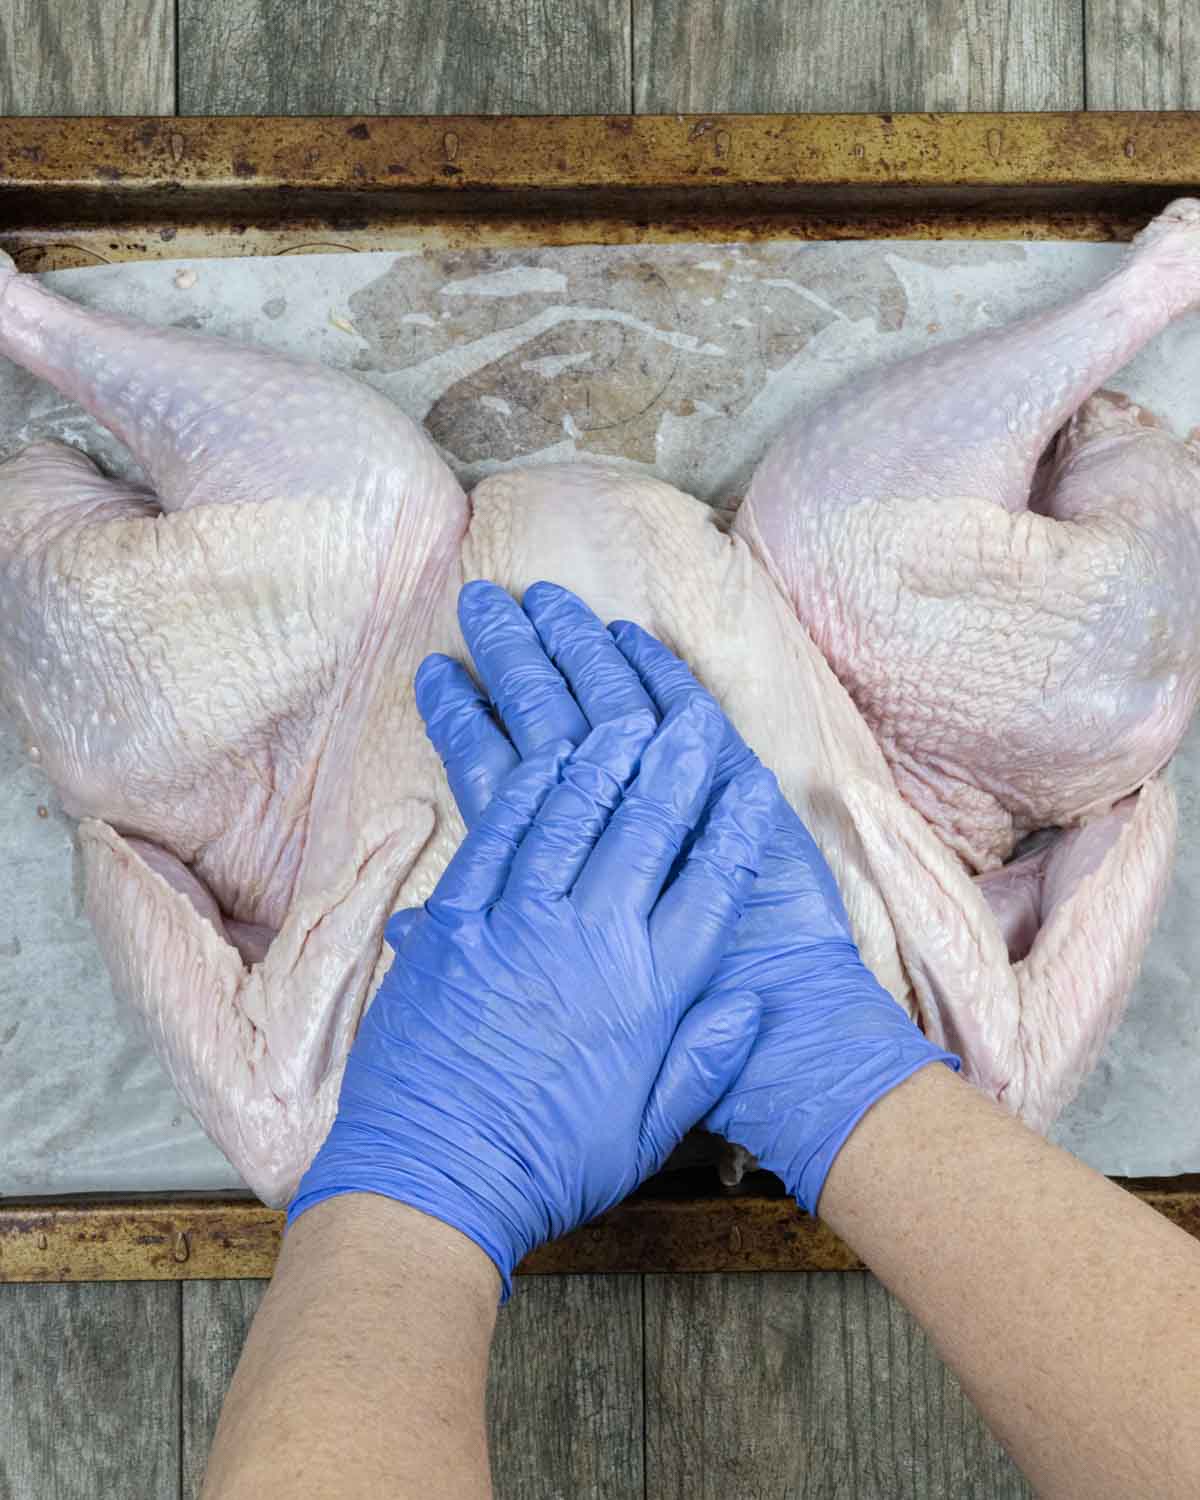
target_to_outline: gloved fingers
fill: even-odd
[[[434,653],[423,661],[415,677],[415,697],[429,738],[444,765],[452,794],[468,828],[474,827],[506,775],[519,764],[519,754],[494,717],[489,702],[480,691],[463,664],[446,656]]]
[[[620,653],[636,671],[645,689],[662,715],[673,707],[696,693],[704,691],[686,664],[652,635],[633,622],[616,620],[608,628]],[[731,722],[726,720],[726,731],[714,779],[715,785],[720,787],[739,770],[751,753]]]
[[[458,610],[460,625],[482,682],[512,743],[523,756],[549,743],[566,740],[578,746],[591,728],[560,674],[546,654],[529,618],[511,597],[496,585],[478,580],[467,585],[460,592]]]
[[[657,731],[657,719],[648,709],[596,727],[567,761],[558,785],[548,794],[514,858],[505,896],[550,900],[568,893],[628,786],[637,774],[643,752]]]
[[[526,590],[522,604],[552,662],[562,674],[574,698],[592,725],[638,713],[651,713],[656,721],[661,717],[634,669],[617,648],[614,640],[599,618],[572,592],[553,584],[539,581]]]
[[[660,899],[650,918],[650,937],[657,953],[687,952],[691,968],[683,980],[684,990],[692,993],[705,984],[728,947],[765,858],[772,834],[779,791],[774,775],[756,762],[733,778],[712,804],[710,811],[681,868]]]
[[[499,900],[507,883],[515,856],[549,793],[553,790],[574,747],[570,743],[561,741],[529,756],[508,776],[474,828],[470,830],[446,868],[425,908],[433,916],[481,911]]]
[[[760,999],[752,991],[709,992],[686,1012],[676,1031],[645,1108],[639,1137],[638,1181],[658,1170],[684,1134],[705,1116],[736,1081],[746,1063],[758,1032],[762,1009]]]
[[[573,898],[579,912],[600,915],[618,910],[644,920],[654,908],[682,845],[699,821],[709,792],[718,748],[724,731],[724,718],[708,695],[696,695],[670,712],[642,754],[640,771],[595,845],[574,887]]]

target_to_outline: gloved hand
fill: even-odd
[[[769,848],[733,943],[718,967],[708,996],[753,990],[764,1003],[759,1033],[740,1078],[703,1121],[706,1127],[749,1150],[761,1165],[776,1173],[805,1208],[815,1213],[827,1174],[838,1151],[868,1108],[919,1068],[939,1059],[957,1069],[960,1062],[928,1041],[862,963],[832,873],[812,838],[782,794],[775,791]],[[543,582],[526,591],[523,612],[501,589],[479,582],[462,590],[459,622],[500,724],[462,666],[445,657],[430,657],[417,676],[417,699],[468,827],[482,815],[495,788],[517,762],[551,741],[578,741],[608,718],[648,712],[666,714],[701,690],[686,666],[636,624],[616,623],[608,630],[573,594]],[[727,720],[713,783],[713,796],[755,758]]]
[[[644,710],[610,719],[573,745],[558,738],[509,772],[451,862],[422,914],[400,914],[387,931],[398,950],[349,1055],[335,1123],[299,1187],[287,1220],[336,1193],[372,1192],[400,1200],[460,1229],[493,1257],[508,1295],[513,1267],[531,1248],[604,1211],[655,1170],[689,1127],[714,1103],[743,1065],[758,1024],[759,1004],[749,991],[695,1004],[736,928],[769,835],[775,778],[751,758],[709,798],[726,721],[706,694],[681,695],[663,719]],[[426,677],[423,701],[438,713],[434,682]]]

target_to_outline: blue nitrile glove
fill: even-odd
[[[958,1069],[958,1059],[931,1044],[863,964],[831,871],[809,833],[781,793],[776,793],[768,852],[733,943],[718,968],[709,992],[753,990],[764,1003],[761,1029],[742,1075],[703,1124],[744,1147],[780,1178],[805,1208],[814,1213],[832,1160],[868,1108],[918,1069],[936,1060]],[[501,590],[489,584],[470,584],[460,595],[460,624],[498,719],[461,665],[445,657],[429,658],[417,676],[417,697],[468,827],[481,816],[495,787],[514,765],[550,741],[577,741],[609,717],[649,711],[663,715],[701,690],[684,664],[636,624],[617,623],[609,631],[572,593],[542,582],[526,591],[523,611]],[[713,795],[754,758],[728,721],[713,783]]]
[[[403,1201],[457,1228],[492,1256],[508,1293],[513,1267],[531,1248],[603,1212],[654,1170],[741,1070],[757,1027],[760,1005],[751,993],[694,1004],[729,944],[769,838],[775,778],[750,758],[714,800],[709,792],[726,721],[706,694],[683,696],[662,721],[645,711],[614,718],[587,734],[577,749],[560,739],[511,770],[447,868],[424,912],[395,917],[387,932],[398,950],[349,1055],[335,1123],[301,1183],[288,1220],[331,1195],[365,1191]]]

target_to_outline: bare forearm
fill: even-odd
[[[296,1221],[286,1238],[273,1282],[255,1320],[220,1420],[203,1494],[205,1500],[292,1500],[337,1494],[340,1500],[377,1500],[377,1496],[486,1500],[490,1490],[483,1408],[488,1356],[499,1286],[494,1267],[481,1251],[455,1231],[401,1204],[369,1195],[346,1195],[316,1206]]]
[[[1137,1200],[1029,1131],[943,1067],[925,1068],[872,1109],[844,1147],[827,1179],[819,1212],[919,1318],[990,1424],[1042,1496],[1192,1496],[1200,1492],[1200,1246]]]

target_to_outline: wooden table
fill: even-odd
[[[443,7],[421,0],[7,0],[0,8],[0,114],[547,113],[1146,109],[1200,108],[1200,11],[1178,0],[887,0],[460,0]],[[771,1500],[784,1496],[1007,1498],[1030,1493],[912,1322],[866,1272],[548,1276],[528,1279],[500,1322],[491,1399],[497,1494],[503,1500],[561,1495],[596,1500]],[[0,1286],[0,1500],[118,1496],[179,1500],[196,1495],[214,1420],[263,1282],[193,1280]]]

